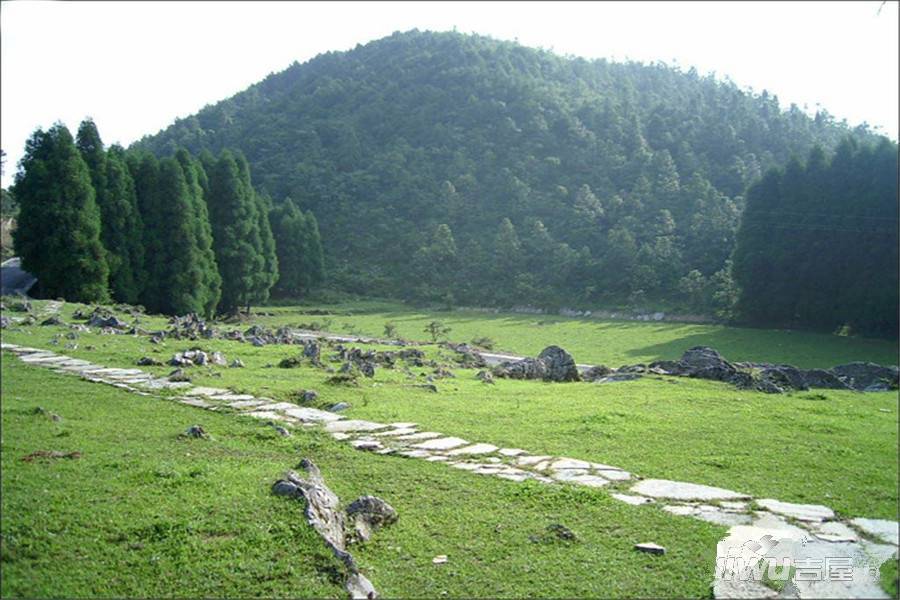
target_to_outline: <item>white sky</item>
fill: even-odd
[[[853,125],[866,121],[896,140],[898,128],[898,1],[889,0],[877,15],[881,2],[305,2],[1,2],[0,7],[0,119],[1,147],[8,153],[2,186],[10,184],[26,140],[34,130],[62,120],[74,133],[84,116],[94,117],[104,142],[126,145],[210,104],[232,95],[271,73],[329,50],[346,50],[397,31],[412,29],[475,32],[577,56],[664,62],[729,77],[738,85],[777,94],[784,108],[793,102],[814,112],[817,104]]]

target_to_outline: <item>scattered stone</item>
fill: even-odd
[[[283,480],[278,480],[273,484],[272,491],[274,495],[289,497],[297,497],[301,495],[300,488],[295,484],[289,481]]]
[[[582,380],[589,382],[596,382],[605,377],[609,376],[613,372],[610,368],[603,365],[598,365],[590,368],[582,374]]]
[[[900,370],[895,366],[886,367],[867,362],[856,362],[834,367],[830,370],[840,379],[853,389],[860,391],[883,391],[896,390],[898,386],[898,379],[900,379]]]
[[[171,372],[168,376],[169,381],[174,382],[190,382],[191,378],[183,369],[179,368]]]
[[[576,534],[570,529],[562,524],[555,523],[547,526],[547,531],[558,539],[568,541],[575,541],[577,538]]]
[[[347,516],[353,521],[356,534],[359,540],[367,541],[371,536],[372,532],[378,529],[395,523],[398,519],[397,511],[385,501],[375,496],[367,495],[359,498],[350,504],[346,510]]]
[[[77,459],[81,457],[81,452],[77,451],[65,452],[40,450],[31,453],[21,458],[21,460],[27,462],[32,462],[37,459]]]
[[[634,549],[638,551],[655,555],[663,555],[667,552],[665,548],[654,543],[639,543],[634,546]]]
[[[351,408],[351,405],[345,402],[338,402],[330,407],[328,410],[331,412],[341,412],[350,408]]]
[[[834,512],[829,508],[821,505],[803,504],[798,504],[783,502],[773,499],[762,499],[755,501],[759,506],[771,512],[793,518],[797,520],[815,522],[834,518]]]
[[[302,401],[306,403],[310,403],[315,402],[318,398],[318,393],[314,390],[303,390],[300,395]]]
[[[209,435],[205,431],[200,425],[192,425],[187,429],[183,435],[187,437],[201,439],[208,439]]]
[[[647,479],[639,482],[631,488],[631,492],[655,498],[665,498],[679,500],[726,500],[749,499],[748,495],[721,488],[691,483],[654,479]]]
[[[432,563],[435,564],[444,564],[448,562],[448,557],[445,555],[437,555],[432,559]]]
[[[476,378],[486,384],[494,384],[495,382],[492,373],[488,371],[482,370],[476,374]]]
[[[64,326],[65,324],[57,315],[53,315],[40,323],[41,326]]]
[[[240,359],[236,358],[231,361],[232,362],[228,365],[229,367],[230,368],[244,368],[245,364]]]
[[[139,366],[162,366],[163,364],[162,362],[154,358],[145,356],[137,360],[136,363]]]

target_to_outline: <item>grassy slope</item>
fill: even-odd
[[[377,533],[371,543],[355,551],[362,566],[385,597],[482,596],[708,597],[716,541],[723,536],[724,528],[666,514],[655,507],[628,507],[614,501],[602,490],[522,484],[471,475],[436,464],[360,453],[308,429],[286,440],[258,421],[206,412],[157,399],[146,398],[24,365],[4,352],[2,363],[2,522],[0,528],[1,596],[123,597],[184,596],[252,596],[343,597],[335,575],[335,563],[303,519],[299,505],[269,494],[270,482],[305,455],[318,463],[330,485],[346,502],[364,493],[378,494],[399,509],[400,523]],[[563,523],[579,535],[578,543],[529,541],[552,523]],[[81,459],[25,462],[20,458],[36,450],[81,451]],[[208,441],[179,439],[176,434],[198,421],[215,437]],[[663,558],[634,552],[633,543],[655,540],[670,550]],[[63,416],[58,424],[33,411],[37,405]],[[431,558],[440,553],[451,557],[447,565],[432,565]]]
[[[805,368],[820,367],[825,368],[852,361],[864,360],[885,364],[897,364],[898,346],[897,341],[844,337],[815,333],[728,327],[716,325],[606,321],[549,316],[502,314],[497,315],[463,311],[431,313],[384,303],[357,303],[319,308],[335,312],[330,316],[301,315],[311,307],[268,307],[263,310],[274,315],[259,320],[273,325],[318,322],[331,318],[334,331],[352,330],[365,335],[380,336],[387,321],[395,322],[400,336],[409,339],[425,340],[424,326],[436,318],[453,328],[449,337],[456,341],[467,341],[477,337],[487,336],[495,340],[497,349],[535,356],[547,345],[555,344],[566,348],[579,362],[606,364],[612,366],[677,358],[688,348],[699,345],[712,346],[732,361],[786,362]]]
[[[670,478],[727,487],[762,497],[827,504],[844,515],[896,519],[898,476],[896,468],[898,393],[860,393],[828,391],[773,395],[741,391],[724,384],[677,378],[646,378],[640,381],[609,384],[548,384],[537,382],[500,381],[489,387],[474,379],[474,370],[456,370],[457,378],[438,382],[440,393],[434,394],[406,386],[410,383],[400,372],[380,369],[374,381],[364,380],[360,389],[325,385],[326,373],[310,368],[291,369],[265,368],[297,352],[289,346],[256,347],[229,341],[171,341],[156,347],[145,337],[80,334],[78,350],[64,350],[67,354],[113,366],[131,367],[139,356],[150,355],[166,361],[175,351],[196,345],[223,351],[229,359],[238,356],[247,364],[247,369],[192,369],[195,384],[220,386],[286,400],[299,389],[317,389],[324,407],[341,400],[352,404],[348,416],[387,421],[416,421],[423,427],[472,440],[525,448],[532,452],[563,455],[616,465],[647,477]],[[5,330],[3,340],[49,348],[50,336],[63,330],[53,327],[31,327],[28,333]],[[158,367],[146,369],[165,375],[171,367]],[[67,320],[75,306],[66,305],[62,314]],[[431,369],[414,369],[420,380]],[[433,357],[442,355],[436,348],[425,347]],[[153,319],[147,326],[162,327],[162,320]]]

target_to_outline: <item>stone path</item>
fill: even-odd
[[[728,536],[718,545],[717,554],[720,559],[742,553],[758,561],[759,540],[770,534],[775,539],[803,541],[804,557],[811,556],[813,560],[841,558],[850,562],[849,579],[796,582],[798,597],[809,598],[843,597],[888,598],[871,575],[871,568],[897,553],[898,525],[896,521],[857,518],[846,522],[837,520],[833,511],[825,506],[787,503],[772,499],[753,499],[747,494],[705,485],[657,479],[643,479],[619,467],[566,457],[533,454],[519,448],[504,448],[429,431],[420,431],[415,422],[380,423],[346,418],[338,414],[219,388],[194,386],[186,382],[173,382],[136,369],[108,368],[41,349],[1,343],[0,348],[17,356],[22,362],[147,396],[160,389],[175,390],[175,401],[211,411],[234,410],[243,415],[297,427],[322,427],[335,438],[363,451],[442,463],[478,475],[492,476],[517,482],[532,481],[544,484],[569,484],[607,488],[615,500],[634,505],[657,504],[672,514],[695,518],[729,527]],[[713,587],[716,598],[774,597],[776,592],[753,581],[731,581],[717,577]],[[786,552],[789,544],[785,543],[777,547]]]

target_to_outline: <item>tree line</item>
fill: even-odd
[[[106,150],[92,119],[82,121],[75,139],[64,125],[57,124],[45,131],[39,128],[29,139],[11,192],[18,206],[14,244],[24,269],[38,277],[39,294],[76,301],[140,303],[153,313],[178,314],[194,312],[208,316],[233,312],[266,301],[271,293],[297,297],[324,280],[324,261],[317,221],[311,212],[303,212],[288,198],[275,209],[270,198],[253,189],[249,164],[241,152],[223,149],[217,157],[207,151],[193,157],[185,148],[161,158],[142,150],[127,151],[115,144]]]
[[[736,292],[728,272],[746,188],[770,168],[786,164],[792,154],[805,156],[816,143],[830,153],[846,135],[867,142],[878,138],[864,127],[852,128],[821,110],[811,117],[800,106],[784,106],[773,93],[747,91],[726,80],[666,65],[573,58],[476,35],[411,31],[392,35],[346,52],[331,52],[274,74],[234,96],[211,105],[136,144],[162,156],[182,146],[196,152],[240,147],[253,166],[254,182],[277,198],[289,196],[316,213],[326,248],[330,286],[350,292],[429,303],[448,301],[469,305],[634,306],[725,313]]]
[[[893,337],[898,336],[898,305],[900,301],[900,282],[898,278],[900,215],[898,211],[898,146],[885,138],[876,144],[861,144],[848,137],[830,157],[819,147],[812,149],[805,162],[793,157],[783,168],[773,169],[749,189],[733,259],[733,275],[741,290],[736,307],[741,319],[752,324],[833,331],[846,327],[853,333]]]

